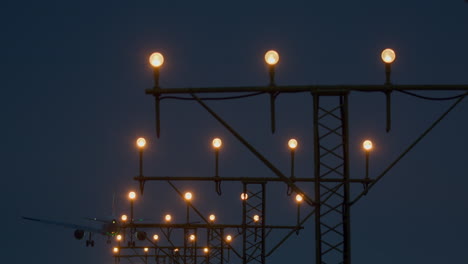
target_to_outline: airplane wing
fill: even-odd
[[[106,233],[102,230],[94,227],[78,225],[70,223],[61,222],[48,220],[34,218],[28,217],[23,216],[22,218],[26,220],[34,221],[42,223],[47,224],[65,227],[65,228],[76,229],[82,230],[94,233],[99,234],[105,235]]]

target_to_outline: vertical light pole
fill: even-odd
[[[133,239],[134,237],[135,232],[135,228],[133,227],[134,219],[134,201],[136,198],[136,194],[134,191],[130,191],[132,192],[129,192],[128,197],[130,201],[130,224],[132,225],[130,233],[130,237],[129,246],[135,246]]]
[[[298,145],[298,143],[296,139],[293,138],[288,141],[288,146],[290,150],[291,154],[291,173],[290,177],[293,182],[295,177],[294,174],[294,165],[295,155],[295,151]],[[287,194],[288,196],[291,195],[292,191],[289,185],[288,184],[287,190]]]
[[[391,85],[391,65],[394,61],[396,58],[396,54],[394,50],[392,49],[387,48],[382,51],[381,56],[382,61],[385,63],[385,68],[386,78],[385,85]]]
[[[274,50],[270,50],[266,52],[264,57],[265,61],[268,65],[269,69],[269,75],[270,81],[269,85],[270,87],[274,87],[276,86],[275,79],[275,67],[276,65],[279,61],[279,53]],[[271,128],[273,134],[275,131],[275,99],[276,95],[274,92],[270,92],[270,101],[271,123]]]
[[[119,235],[116,236],[117,244],[118,242],[118,247],[122,246],[121,245],[121,242],[123,238],[123,236],[119,234]]]
[[[130,201],[130,221],[133,225],[134,219],[134,201],[136,198],[136,193],[134,191],[130,191],[132,192],[129,192],[128,196]]]
[[[298,236],[300,229],[300,210],[301,204],[303,200],[303,196],[301,194],[297,194],[295,198],[295,199],[297,203],[297,228],[296,233]]]
[[[228,245],[228,254],[227,258],[230,259],[230,250],[231,246],[230,245],[232,241],[232,239],[233,239],[231,235],[228,234],[225,238],[225,241]]]
[[[192,256],[192,249],[188,248],[187,241],[188,240],[191,242],[193,242],[195,238],[195,235],[191,234],[190,236],[189,234],[189,230],[188,228],[184,228],[184,245],[183,258],[184,264],[187,263],[188,252],[190,252]],[[184,198],[186,202],[186,224],[189,225],[190,221],[189,217],[190,205],[193,196],[191,192],[187,192],[184,194]],[[194,244],[190,244],[191,247]]]
[[[153,243],[155,247],[155,256],[156,264],[159,264],[158,248],[158,244],[159,236],[157,234],[154,234],[153,236],[153,240],[154,242]]]
[[[113,252],[115,256],[115,263],[119,263],[120,262],[119,251],[119,247],[114,247],[113,250]]]
[[[373,144],[371,140],[365,140],[362,145],[365,152],[365,171],[366,169],[365,176],[365,181],[366,179],[365,186],[366,191],[369,183],[369,159],[370,153],[373,148]]]
[[[386,96],[386,104],[387,118],[386,131],[389,132],[391,127],[391,97],[390,95],[392,91],[391,84],[391,65],[394,61],[396,58],[396,54],[393,49],[389,49],[387,48],[382,51],[381,56],[382,61],[385,63],[385,69],[386,79],[385,84],[387,88],[385,92]]]
[[[159,92],[160,88],[159,83],[159,69],[162,65],[164,62],[164,58],[162,54],[158,52],[157,52],[150,54],[149,61],[153,68],[154,83],[153,92],[154,90],[155,102],[156,126],[156,132],[158,139],[160,136],[160,96]]]
[[[166,214],[165,217],[165,222],[168,224],[170,223],[172,219],[172,216],[170,214]],[[171,233],[171,228],[168,226],[170,225],[168,225],[167,230],[167,236],[169,240]]]
[[[139,180],[140,186],[140,191],[143,196],[144,187],[144,183],[145,183],[143,179],[143,151],[146,145],[146,141],[145,138],[141,137],[136,140],[136,144],[139,150],[139,174],[140,182]]]
[[[196,264],[197,257],[196,255],[197,251],[196,250],[197,246],[196,241],[196,236],[195,234],[191,234],[189,237],[190,247],[190,254],[192,257],[192,263]]]
[[[184,198],[186,202],[186,223],[189,224],[189,214],[190,204],[193,197],[192,193],[191,192],[187,192],[184,194]]]
[[[148,255],[149,249],[150,248],[146,247],[142,250],[144,250],[145,256],[145,264],[149,263],[148,262]]]
[[[209,254],[210,256],[209,252],[209,248],[207,247],[206,246],[203,250],[203,251],[205,255],[205,261],[207,264],[211,263],[209,261]]]
[[[219,150],[222,145],[222,140],[219,138],[214,138],[212,142],[212,145],[215,151],[215,188],[218,195],[221,195],[221,183],[219,179]]]

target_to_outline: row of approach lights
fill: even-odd
[[[136,144],[138,148],[139,148],[141,152],[146,146],[146,139],[142,137],[141,137],[137,139]],[[219,150],[221,148],[222,144],[222,140],[219,138],[214,138],[212,141],[212,145],[215,150]],[[296,151],[295,150],[298,146],[298,142],[296,139],[292,138],[288,141],[288,147],[289,147],[291,151]],[[373,142],[369,140],[365,140],[362,145],[364,150],[368,151],[372,150],[373,146]]]
[[[274,50],[270,50],[266,52],[264,57],[265,61],[268,65],[276,65],[279,61],[279,53]],[[155,52],[150,55],[149,60],[150,63],[153,67],[158,68],[162,66],[164,62],[164,57],[161,53],[157,52]],[[381,56],[382,59],[384,63],[393,63],[396,58],[396,54],[393,49],[391,49],[387,48],[382,51]]]
[[[381,60],[385,63],[386,67],[386,84],[390,84],[390,80],[391,64],[395,61],[396,57],[396,52],[392,49],[388,48],[381,51]],[[280,57],[278,52],[274,50],[270,50],[265,53],[264,58],[265,62],[269,65],[270,69],[270,80],[271,84],[274,84],[274,69],[275,65],[279,62]],[[149,59],[149,63],[153,66],[156,71],[159,71],[159,68],[163,65],[164,61],[164,56],[159,52],[155,52],[150,55]],[[159,74],[157,73],[157,79]],[[155,81],[158,82],[158,80]]]
[[[373,144],[371,140],[367,140],[363,141],[362,146],[365,151],[366,155],[366,178],[368,178],[368,172],[369,158],[370,152],[373,148]],[[292,168],[291,173],[291,177],[294,177],[294,169],[293,171],[294,163],[294,155],[295,151],[298,146],[298,142],[296,139],[292,138],[288,141],[288,146],[291,152]],[[212,141],[212,145],[215,150],[216,160],[216,171],[215,176],[218,177],[218,161],[219,149],[221,148],[222,144],[222,140],[219,138],[214,138]],[[141,137],[137,139],[136,144],[140,151],[140,162],[141,162],[143,150],[146,146],[146,139],[142,137]]]

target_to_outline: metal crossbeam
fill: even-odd
[[[313,85],[291,86],[290,85],[269,87],[261,86],[231,87],[208,87],[186,88],[167,88],[147,89],[145,90],[146,94],[158,95],[169,94],[188,94],[195,93],[199,94],[206,93],[232,93],[255,92],[262,92],[266,93],[277,92],[291,93],[304,92],[320,93],[322,95],[335,95],[339,96],[344,93],[348,93],[352,91],[377,92],[400,91],[468,91],[468,84],[454,85],[439,84],[437,85],[424,84],[420,85]]]

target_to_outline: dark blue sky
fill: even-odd
[[[274,176],[195,102],[164,101],[162,105],[162,137],[157,141],[154,129],[154,102],[143,90],[152,86],[152,72],[146,60],[152,51],[161,51],[167,59],[161,71],[161,86],[166,88],[212,86],[265,85],[269,82],[262,55],[269,49],[277,49],[282,57],[277,69],[277,84],[383,84],[385,71],[379,56],[382,49],[390,47],[397,51],[397,59],[393,67],[393,82],[399,84],[468,84],[468,4],[461,0],[365,1],[176,1],[101,1],[4,1],[0,9],[2,94],[1,98],[2,172],[2,263],[112,263],[110,249],[101,238],[95,248],[84,248],[84,242],[73,239],[71,230],[23,222],[20,217],[25,215],[84,223],[82,217],[105,216],[111,214],[112,196],[116,192],[119,214],[127,210],[126,193],[137,186],[131,178],[139,172],[134,140],[141,135],[149,140],[149,148],[145,155],[145,174],[163,176],[212,176],[214,156],[209,144],[215,135],[224,139],[220,163],[221,176]],[[368,195],[352,208],[352,258],[354,263],[368,264],[419,263],[465,263],[468,232],[467,164],[468,102],[463,102],[373,189]],[[350,97],[350,145],[352,178],[363,177],[364,159],[360,144],[364,138],[372,138],[377,146],[371,158],[371,176],[378,174],[440,114],[449,106],[450,102],[425,101],[397,93],[393,97],[393,131],[385,133],[385,100],[382,94],[353,93]],[[312,138],[312,100],[309,95],[281,95],[277,102],[278,127],[276,135],[269,134],[269,108],[267,95],[241,101],[209,103],[227,120],[285,173],[289,171],[289,158],[285,143],[292,136],[299,140],[296,176],[313,176]],[[239,223],[241,210],[238,194],[241,190],[240,184],[223,185],[226,193],[217,201],[212,185],[193,185],[179,184],[180,189],[190,189],[197,195],[196,206],[205,213],[215,211],[224,223]],[[169,210],[182,219],[184,204],[166,184],[148,183],[145,196],[136,203],[138,216],[158,220]],[[299,237],[293,237],[267,262],[274,264],[287,262],[313,263],[313,222],[309,222]],[[295,223],[293,203],[287,200],[284,186],[272,184],[268,195],[280,210],[269,209],[271,223]],[[452,93],[425,93],[432,96],[447,95]]]

